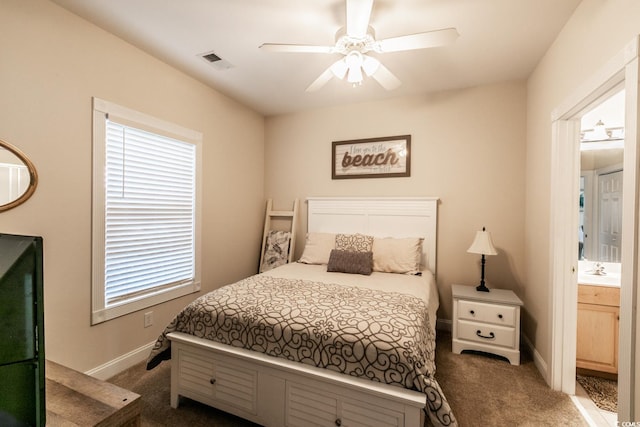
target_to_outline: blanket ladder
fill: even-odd
[[[283,263],[281,258],[279,264],[292,262],[294,254],[296,235],[296,223],[299,201],[295,198],[292,210],[273,210],[273,200],[268,198],[266,210],[259,269],[260,274],[274,267],[269,266],[271,260],[266,258],[266,253],[268,250],[271,255],[276,254],[285,258]],[[272,219],[279,219],[290,220],[290,225],[288,233],[288,243],[287,247],[276,248],[275,252],[273,251],[274,243],[269,240],[275,239],[277,231],[271,229],[271,223]],[[286,251],[286,253],[280,251]]]

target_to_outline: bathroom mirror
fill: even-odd
[[[621,263],[622,193],[624,154],[624,108],[625,92],[620,91],[604,101],[581,118],[580,163],[581,167],[579,213],[579,242],[578,259],[599,262]]]
[[[0,212],[13,208],[25,202],[35,191],[37,184],[37,175],[36,170],[32,162],[16,147],[4,141],[0,140]]]
[[[591,261],[612,262],[621,262],[621,245],[622,209],[623,151],[619,150],[606,150],[593,153],[582,153],[582,167],[580,180],[579,231],[579,260],[587,259]]]

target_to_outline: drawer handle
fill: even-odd
[[[335,420],[335,425],[337,426],[341,426],[342,423],[340,418],[339,418]]]
[[[479,337],[486,339],[493,339],[495,338],[495,334],[492,332],[489,333],[489,336],[482,335],[482,334],[481,330],[477,330],[476,335]]]
[[[214,385],[216,381],[216,380],[215,378],[211,378],[210,380],[210,384]]]
[[[473,315],[475,315],[475,311],[474,310],[470,310],[470,314]]]
[[[503,315],[502,314],[498,314],[498,318],[501,319],[503,319]]]

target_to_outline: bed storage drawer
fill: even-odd
[[[184,391],[207,399],[233,406],[252,414],[256,414],[257,371],[244,364],[225,357],[217,355],[213,357],[209,354],[189,348],[178,350],[179,388]]]
[[[302,385],[290,382],[287,382],[286,392],[287,400],[286,422],[288,426],[294,426],[335,425],[335,422],[338,418],[338,400],[336,396],[331,396],[318,393],[308,389]]]
[[[394,427],[405,426],[403,412],[378,404],[352,399],[346,396],[337,394],[329,390],[325,393],[318,391],[319,384],[302,384],[287,380],[286,393],[286,425],[292,427],[321,426],[385,427]]]
[[[368,427],[418,427],[424,425],[426,395],[420,392],[343,375],[339,373],[246,350],[227,346],[180,333],[172,333],[168,335],[172,342],[171,407],[178,408],[180,396],[187,397],[242,417],[265,427],[304,426],[333,426],[338,425]],[[242,375],[242,380],[226,378],[226,368],[233,369],[233,376]],[[236,385],[245,384],[255,384],[250,390]],[[232,391],[225,389],[229,383],[233,384]],[[210,384],[210,378],[215,378],[214,384]]]
[[[476,301],[461,300],[459,303],[459,319],[471,320],[501,325],[514,327],[516,323],[516,307],[484,303]]]

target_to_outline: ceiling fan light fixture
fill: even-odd
[[[362,67],[365,72],[367,76],[371,76],[379,69],[380,65],[380,61],[379,61],[375,58],[369,56],[363,55],[363,58]]]
[[[336,77],[339,79],[343,79],[345,76],[349,68],[348,67],[344,59],[344,58],[338,61],[337,61],[330,67],[331,71],[334,75]]]
[[[355,50],[351,50],[345,57],[345,62],[349,68],[349,69],[358,68],[362,66],[363,58],[363,56],[359,51]]]
[[[347,81],[355,85],[360,84],[362,83],[363,77],[362,71],[361,67],[355,67],[351,68],[350,66],[349,71],[347,77]]]
[[[353,84],[359,84],[362,82],[363,78],[362,72],[363,56],[359,51],[353,50],[348,53],[344,59],[345,63],[348,68],[347,81]]]

